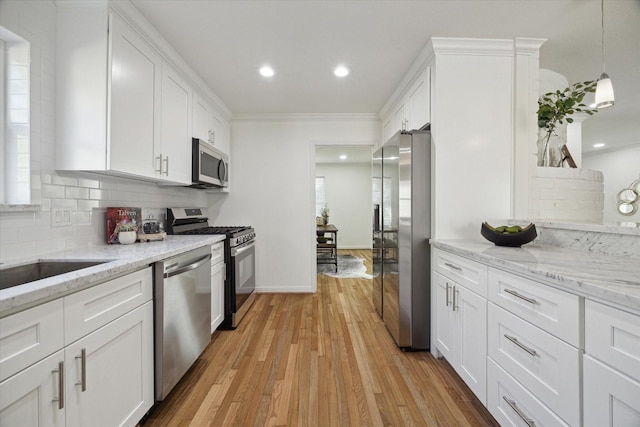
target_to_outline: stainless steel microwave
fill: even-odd
[[[194,138],[192,140],[192,183],[191,187],[199,188],[224,187],[228,187],[228,174],[229,170],[228,161],[228,156],[214,148],[206,141]]]

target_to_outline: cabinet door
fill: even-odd
[[[222,119],[215,114],[212,114],[211,125],[212,123],[211,143],[217,148],[221,148],[220,145],[222,141]]]
[[[201,97],[194,93],[193,98],[193,137],[206,141],[211,143],[211,137],[212,125],[211,121],[212,113],[211,108]]]
[[[430,68],[427,68],[420,76],[411,88],[409,94],[409,98],[408,102],[409,106],[409,129],[418,129],[430,121],[430,106],[429,75]]]
[[[404,103],[403,103],[397,107],[394,113],[394,122],[395,132],[399,130],[407,130],[407,122],[406,107]]]
[[[583,359],[584,409],[583,419],[585,427],[636,427],[640,425],[640,383],[614,370],[585,354]]]
[[[157,165],[154,158],[154,147],[160,143],[160,123],[159,119],[160,105],[161,59],[157,52],[136,32],[115,15],[110,14],[110,40],[112,54],[110,68],[110,106],[108,115],[109,127],[108,163],[107,168],[116,171],[154,179]]]
[[[65,415],[64,402],[59,401],[60,393],[65,390],[60,383],[60,364],[64,364],[64,354],[62,350],[56,353],[0,383],[0,425],[8,427],[55,426],[65,426]]]
[[[166,62],[163,66],[162,87],[162,139],[161,150],[155,154],[161,158],[160,178],[174,183],[191,184],[191,171],[192,109],[192,90],[188,83],[171,67]]]
[[[454,366],[457,372],[482,403],[486,405],[486,367],[487,345],[487,300],[461,286],[456,285],[453,294],[453,309],[456,314],[456,336],[457,366]]]
[[[135,426],[154,403],[153,388],[153,309],[150,301],[67,347],[65,351],[66,368],[66,403],[68,424],[75,426]]]
[[[453,283],[438,273],[433,273],[436,289],[435,295],[436,329],[436,345],[441,354],[453,365],[455,363],[454,358],[455,353],[454,349],[455,333],[455,320],[454,313],[451,306],[452,303]]]
[[[221,262],[212,265],[211,270],[211,332],[213,333],[222,322],[224,318],[224,286],[225,266],[225,262]]]

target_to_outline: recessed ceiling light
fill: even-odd
[[[347,159],[347,155],[343,154],[338,157],[342,160],[346,160]]]
[[[338,77],[345,77],[350,74],[351,70],[349,67],[342,65],[338,65],[334,70],[334,74]]]
[[[600,148],[605,146],[605,143],[597,143],[592,146],[595,148]]]
[[[272,77],[275,73],[272,67],[268,66],[262,66],[259,70],[259,72],[262,76],[267,77]]]

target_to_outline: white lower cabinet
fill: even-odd
[[[211,273],[211,333],[213,333],[222,322],[224,319],[224,290],[225,270],[226,266],[224,262],[224,243],[219,243],[212,246]]]
[[[75,426],[135,426],[153,404],[153,303],[150,301],[69,346],[64,350],[67,369],[65,376],[66,390],[67,424]]]
[[[436,315],[435,336],[436,347],[443,357],[447,360],[482,403],[486,403],[487,307],[487,300],[483,296],[468,289],[464,286],[439,272],[434,272],[432,277],[435,288],[435,311]],[[472,270],[482,276],[483,266],[468,260],[464,260],[454,257],[448,264],[454,266],[453,270],[460,273],[463,267]],[[434,257],[438,260],[442,252],[434,252]],[[486,294],[486,288],[479,287],[479,291]],[[446,271],[437,267],[437,271]]]
[[[501,426],[570,426],[539,400],[489,357],[488,362],[488,382],[487,407]]]
[[[492,303],[489,304],[488,326],[489,324],[488,345],[490,359],[511,375],[520,384],[569,424],[575,426],[580,425],[580,353],[578,349],[508,312]]]
[[[584,379],[584,427],[635,427],[640,426],[640,383],[585,354],[583,365]]]
[[[64,395],[64,379],[60,366],[64,372],[64,351],[59,351],[31,366],[6,380],[0,383],[0,424],[4,427],[20,427],[65,426],[66,422],[65,418],[66,414],[65,402],[59,398]]]
[[[584,425],[589,427],[593,426],[604,427],[640,427],[640,316],[592,301],[585,301],[585,354],[583,362]]]
[[[0,336],[10,357],[0,359],[0,366],[7,366],[2,372],[17,372],[0,382],[0,427],[45,426],[135,426],[154,403],[154,396],[152,271],[150,267],[18,313],[0,320],[3,327]],[[20,351],[29,356],[31,348],[47,350],[47,355],[34,362],[31,358],[16,358],[13,353]],[[41,337],[43,333],[59,336],[57,348],[52,348]],[[17,320],[24,321],[24,328],[14,327]],[[51,313],[57,321],[50,322]]]
[[[563,425],[580,426],[582,421],[581,404],[581,359],[582,351],[578,346],[582,341],[581,336],[580,301],[578,297],[529,279],[502,271],[490,268],[488,288],[489,303],[488,324],[488,363],[496,365],[500,370],[492,369],[488,379],[489,387],[495,394],[495,389],[505,379],[498,374],[503,371],[508,376],[513,386],[523,390],[522,396],[533,396],[517,405],[530,419],[541,419],[534,425]],[[505,404],[512,410],[506,412],[517,412],[505,399],[501,403],[494,394],[489,407],[490,411],[497,419],[505,415]],[[541,421],[545,417],[549,418],[547,423]],[[527,425],[516,423],[512,425]]]

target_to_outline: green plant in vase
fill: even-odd
[[[329,220],[329,209],[326,203],[320,210],[320,213],[323,219],[324,225],[327,225]]]
[[[595,92],[597,81],[586,81],[576,83],[562,90],[558,90],[544,94],[538,101],[538,108],[537,113],[539,129],[544,129],[543,138],[544,147],[541,152],[542,158],[538,158],[538,165],[543,166],[551,166],[560,167],[562,164],[562,156],[557,156],[561,159],[553,164],[549,164],[550,157],[550,141],[553,136],[557,136],[557,131],[559,126],[565,123],[573,123],[574,119],[570,116],[576,113],[584,113],[591,115],[599,111],[588,107],[583,102],[584,98],[586,94]],[[562,147],[554,147],[559,150]]]

